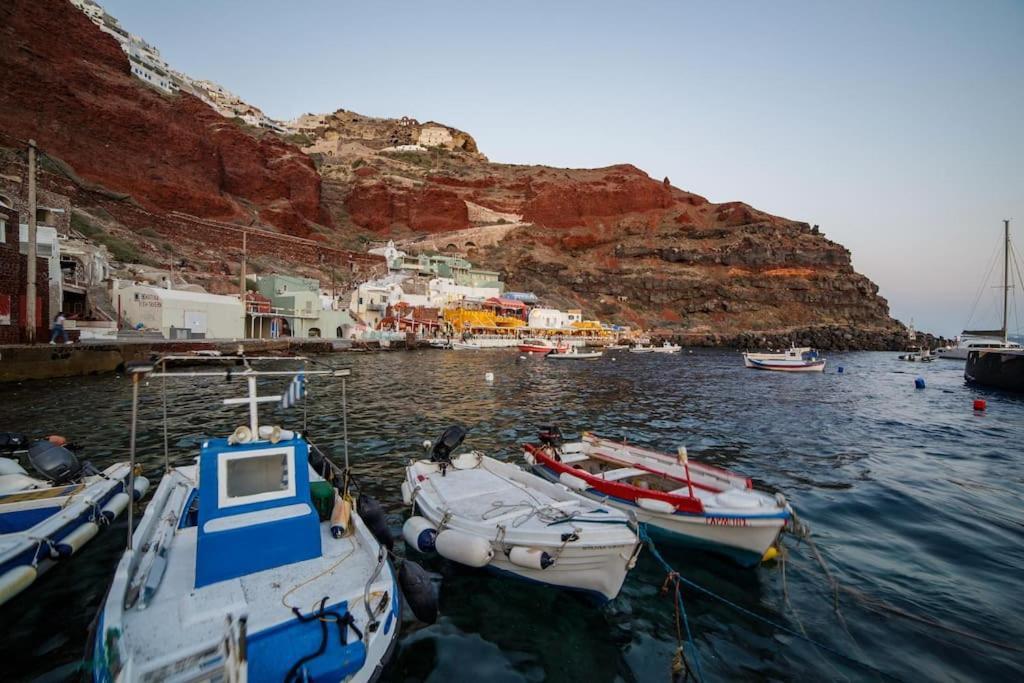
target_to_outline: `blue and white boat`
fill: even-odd
[[[59,439],[38,441],[30,445],[29,440],[19,435],[4,435],[3,444],[9,457],[0,457],[0,606],[29,587],[38,577],[57,564],[68,560],[129,506],[132,499],[139,500],[148,488],[147,480],[140,476],[129,482],[130,469],[129,463],[116,463],[101,471],[79,460]],[[24,454],[38,476],[31,476],[14,456]]]
[[[775,371],[790,372],[823,372],[826,364],[826,359],[819,356],[817,350],[807,347],[793,347],[786,351],[778,353],[752,353],[744,352],[742,355],[745,368]]]
[[[93,681],[197,681],[370,681],[378,676],[395,643],[401,623],[401,597],[387,549],[351,505],[346,483],[336,489],[335,469],[299,432],[258,424],[258,403],[281,400],[281,396],[257,396],[256,376],[302,374],[297,371],[256,371],[247,361],[230,376],[248,380],[249,397],[225,399],[226,404],[249,404],[250,421],[228,437],[205,440],[195,464],[167,469],[120,562],[95,627],[91,653]],[[212,372],[163,373],[153,377],[224,375]],[[348,371],[305,371],[343,377]]]

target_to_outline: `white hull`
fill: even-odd
[[[597,594],[604,599],[614,599],[639,551],[639,542],[625,517],[569,491],[563,486],[549,482],[515,466],[472,452],[458,457],[443,477],[436,463],[425,460],[416,461],[408,467],[406,481],[418,512],[439,530],[451,529],[471,537],[487,539],[494,557],[486,564],[488,568],[510,573],[528,580]],[[528,548],[546,552],[555,562],[545,569],[525,567],[511,562],[510,555],[513,548]],[[575,533],[579,538],[569,542],[562,541],[566,533]],[[575,513],[572,519],[557,521],[558,516]]]

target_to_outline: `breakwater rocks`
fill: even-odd
[[[666,335],[659,337],[684,346],[697,347],[720,347],[750,350],[787,348],[791,345],[812,347],[821,350],[848,351],[904,351],[916,348],[927,348],[934,349],[949,343],[945,338],[923,333],[911,337],[905,328],[885,329],[867,329],[836,326],[820,326],[785,332],[747,332],[735,334],[689,333]]]

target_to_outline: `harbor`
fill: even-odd
[[[777,373],[748,371],[736,351],[694,349],[693,354],[636,354],[614,349],[596,363],[547,364],[540,358],[503,350],[328,355],[312,357],[352,371],[348,381],[349,456],[362,492],[379,500],[396,539],[410,513],[400,491],[408,461],[424,457],[422,444],[455,422],[467,427],[466,448],[523,467],[522,443],[537,443],[537,432],[554,423],[571,439],[586,431],[669,454],[685,445],[692,460],[745,473],[759,490],[783,494],[809,528],[813,545],[787,533],[781,539],[782,556],[747,569],[721,555],[655,541],[658,552],[689,583],[680,584],[703,680],[764,677],[862,680],[871,677],[1001,679],[1017,671],[1021,630],[1010,600],[1024,561],[1018,529],[1024,516],[1017,494],[1003,483],[1020,477],[1019,464],[1004,444],[1024,441],[1024,404],[1016,395],[965,386],[961,363],[946,360],[917,367],[884,353],[830,353],[825,373]],[[677,648],[673,599],[660,591],[667,574],[652,552],[643,549],[616,598],[603,607],[561,589],[491,574],[410,550],[398,540],[395,555],[414,559],[439,577],[439,617],[427,626],[405,608],[401,633],[382,681],[510,677],[522,680],[667,680]],[[1,653],[13,677],[54,680],[76,677],[86,662],[86,636],[125,544],[126,522],[122,516],[65,564],[58,565],[3,607],[14,620]],[[80,445],[80,456],[101,467],[128,459],[132,384],[125,376],[108,374],[7,385],[0,421],[31,434],[62,433]],[[171,466],[189,466],[203,440],[230,435],[245,419],[237,407],[209,408],[245,384],[201,377],[168,392]],[[339,460],[344,448],[340,381],[309,382],[308,439]],[[164,468],[160,378],[141,381],[137,449],[143,473],[156,487]],[[302,411],[265,407],[265,423],[300,424]],[[281,391],[286,381],[263,378],[260,393]],[[67,411],[70,403],[90,406],[90,411]],[[816,646],[783,629],[808,634]],[[914,389],[919,375],[928,388]]]

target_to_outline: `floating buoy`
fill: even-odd
[[[493,382],[494,380],[494,376],[493,372],[489,372],[485,373],[485,381],[489,382]]]
[[[438,613],[438,602],[437,593],[428,573],[418,564],[410,560],[404,560],[399,570],[399,583],[406,601],[414,615],[419,621],[430,624],[436,621]]]
[[[976,411],[984,411],[987,407],[987,402],[983,399],[975,399],[973,402],[973,409]]]
[[[121,492],[116,494],[105,504],[101,510],[101,515],[105,518],[108,523],[114,520],[127,506],[130,499],[127,493]]]
[[[523,458],[528,464],[532,466],[532,465],[536,464],[536,459],[531,452],[524,452]]]
[[[347,535],[350,525],[352,508],[351,501],[343,497],[336,494],[335,501],[331,516],[330,531],[334,538],[339,539]]]
[[[559,481],[564,485],[573,490],[581,491],[589,488],[587,481],[581,478],[566,472],[564,472],[559,475]]]
[[[761,559],[762,562],[768,562],[773,560],[777,558],[779,554],[778,548],[773,545],[768,548],[763,555]]]
[[[435,540],[435,548],[442,557],[458,563],[477,568],[486,566],[493,558],[493,548],[488,540],[478,536],[474,536],[450,529],[445,529],[438,534]]]
[[[372,496],[366,495],[359,497],[358,510],[360,515],[367,527],[378,542],[391,550],[393,546],[393,539],[387,523],[386,516],[381,506]]]
[[[520,356],[519,359],[522,360],[526,360],[526,356]]]
[[[412,516],[403,524],[402,534],[406,544],[422,553],[430,553],[435,551],[436,547],[437,530],[431,522],[422,516]]]
[[[555,559],[551,557],[549,553],[539,549],[523,547],[513,547],[509,552],[508,558],[511,563],[523,568],[544,570],[555,564]]]
[[[926,388],[926,384],[923,377],[917,377],[914,381],[915,389],[922,389]]]
[[[844,372],[844,367],[842,366],[838,366],[837,369],[837,373],[839,374],[843,374]]]
[[[674,504],[670,502],[657,499],[647,498],[637,498],[636,503],[639,507],[647,511],[652,512],[666,514],[671,514],[675,512],[676,508]]]
[[[76,529],[54,544],[55,549],[60,557],[67,557],[78,551],[85,543],[95,536],[98,531],[98,525],[93,522],[87,522]]]

